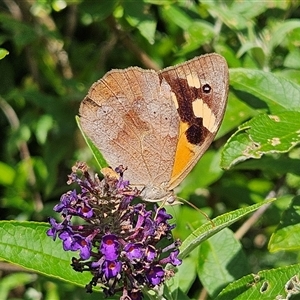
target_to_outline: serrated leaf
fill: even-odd
[[[287,251],[300,251],[300,234],[299,236],[300,228],[300,196],[296,196],[292,201],[289,208],[284,211],[281,221],[275,231],[272,235],[270,239],[268,247],[270,252]]]
[[[270,153],[282,153],[287,152],[300,143],[300,112],[292,111],[285,111],[287,112],[278,113],[270,116],[265,114],[261,114],[240,126],[238,130],[227,142],[223,150],[222,155],[221,164],[222,168],[228,169],[237,163],[252,158],[260,158],[262,155]]]
[[[45,223],[6,221],[0,221],[0,235],[1,239],[0,248],[0,255],[2,259],[39,273],[66,281],[77,285],[84,286],[91,280],[92,275],[88,273],[83,273],[75,272],[70,265],[72,256],[75,256],[73,252],[68,252],[64,251],[60,240],[53,241],[46,234],[47,229],[49,229],[49,225]]]
[[[263,300],[286,299],[288,295],[297,294],[297,287],[299,292],[300,284],[299,280],[300,270],[300,263],[295,265],[269,270],[265,270],[255,274],[248,275],[228,285],[214,300],[226,300],[230,299],[241,300],[249,300],[256,299]],[[293,285],[294,289],[291,288]]]
[[[203,285],[211,296],[214,298],[221,290],[224,287],[229,283],[240,278],[250,272],[246,257],[242,249],[240,242],[235,238],[233,233],[227,227],[201,244],[199,248],[198,271],[198,275]]]
[[[86,143],[90,149],[94,157],[100,168],[101,169],[108,166],[108,164],[105,160],[101,152],[100,151],[94,144],[91,140],[84,132],[80,124],[80,119],[77,115],[75,118],[79,129]]]
[[[257,70],[236,68],[238,69],[230,69],[230,85],[236,90],[241,91],[256,97],[265,103],[265,107],[267,107],[271,113],[277,113],[283,110],[300,110],[300,85],[297,84],[274,74]],[[254,100],[249,99],[249,104],[254,106],[255,104]]]
[[[266,204],[273,202],[276,199],[270,199],[263,202],[247,207],[243,208],[221,215],[202,225],[194,231],[185,239],[180,247],[180,255],[179,253],[180,258],[184,258],[194,249],[204,241],[218,232],[234,223],[243,217],[252,212],[256,210],[260,207]]]

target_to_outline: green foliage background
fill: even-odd
[[[298,1],[244,1],[98,0],[47,0],[7,0],[0,3],[0,190],[1,220],[46,221],[48,216],[55,216],[52,208],[59,201],[60,195],[68,189],[66,181],[72,165],[78,160],[85,160],[97,171],[97,166],[80,133],[75,120],[80,104],[92,83],[113,68],[124,68],[135,65],[147,68],[160,69],[205,53],[216,52],[224,56],[230,68],[230,94],[225,118],[216,140],[178,190],[178,195],[198,207],[211,218],[275,197],[276,201],[265,211],[260,210],[253,218],[240,220],[203,243],[189,254],[180,270],[184,275],[177,287],[177,296],[168,299],[215,299],[223,288],[247,274],[245,286],[250,282],[261,299],[275,299],[261,290],[260,279],[249,274],[273,269],[275,273],[263,273],[270,283],[277,283],[282,273],[286,282],[295,275],[300,276],[299,261],[299,210],[300,158],[299,144],[300,118],[300,10]],[[7,263],[3,262],[0,283],[0,299],[38,299],[42,294],[45,299],[101,299],[98,293],[86,296],[83,288],[48,277],[12,271]],[[200,212],[186,205],[169,208],[176,219],[176,235],[183,240],[203,223],[207,221]],[[259,299],[245,294],[233,296],[225,293],[219,299]],[[7,236],[1,231],[0,236],[2,251],[7,251]],[[282,289],[275,293],[284,297],[288,292],[282,283]],[[299,288],[299,280],[294,279],[293,284]]]

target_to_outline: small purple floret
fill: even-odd
[[[161,284],[164,278],[165,273],[163,269],[160,265],[155,265],[157,266],[153,266],[146,274],[146,276],[149,282],[152,286],[155,286]]]
[[[112,261],[116,260],[119,254],[119,250],[118,252],[119,247],[119,243],[116,236],[112,234],[108,234],[104,236],[103,235],[102,241],[100,247],[100,252],[104,255],[107,260],[111,260]]]
[[[73,236],[73,240],[72,245],[70,250],[74,251],[79,250],[80,252],[80,257],[84,260],[86,260],[90,258],[91,254],[92,245],[90,240],[88,238],[84,238],[78,234],[74,234]]]
[[[132,261],[137,260],[139,260],[143,258],[145,252],[144,245],[141,243],[128,243],[124,248],[124,250],[126,253],[127,258]]]
[[[56,240],[57,235],[65,226],[60,223],[57,223],[55,219],[51,217],[50,216],[49,221],[50,225],[52,226],[51,228],[47,230],[47,235],[53,238],[53,240]]]
[[[103,272],[107,280],[108,279],[115,277],[120,273],[122,266],[121,262],[119,261],[109,261],[107,260],[103,263],[102,268]]]

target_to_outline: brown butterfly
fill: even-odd
[[[180,184],[211,144],[220,126],[226,108],[228,89],[228,67],[224,57],[214,53],[193,58],[187,62],[163,69],[159,72],[133,67],[122,70],[113,70],[109,72],[101,79],[93,84],[80,106],[80,123],[85,133],[99,149],[109,165],[114,166],[124,165],[128,168],[124,175],[129,180],[131,185],[142,189],[141,196],[144,200],[153,202],[166,200],[170,203],[174,201],[173,189]]]

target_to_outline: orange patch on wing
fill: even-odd
[[[170,186],[174,186],[173,185],[181,176],[184,171],[187,167],[195,158],[195,151],[192,150],[196,147],[189,143],[186,137],[185,133],[188,128],[188,124],[186,123],[181,122],[180,125],[180,131],[179,138],[176,150],[173,168],[172,174],[170,182]]]

